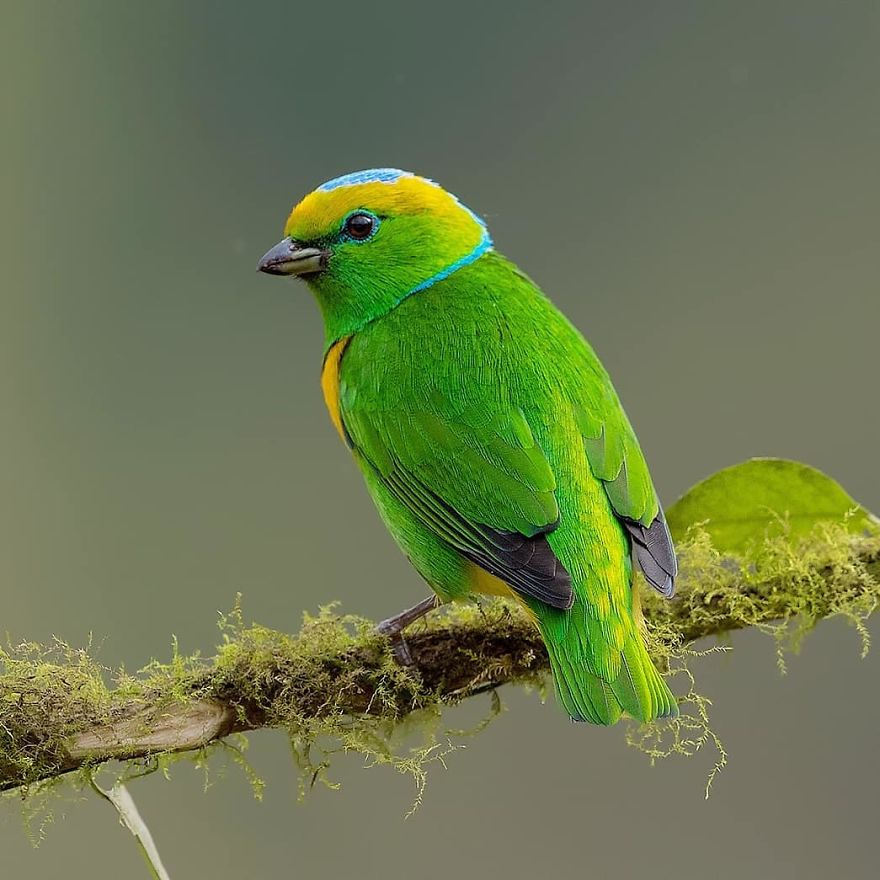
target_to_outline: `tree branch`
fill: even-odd
[[[416,709],[447,704],[506,683],[541,681],[549,666],[541,638],[525,616],[507,605],[495,604],[481,610],[468,605],[435,614],[406,633],[414,666],[404,670],[394,663],[387,641],[373,631],[371,622],[326,611],[306,621],[297,637],[256,626],[244,626],[236,613],[226,620],[225,640],[212,662],[176,656],[169,665],[154,664],[136,678],[119,677],[113,690],[105,687],[106,672],[83,653],[55,645],[49,655],[29,644],[0,654],[0,790],[9,790],[113,759],[147,758],[161,753],[197,750],[232,733],[277,726],[311,736],[363,721],[395,722]],[[683,643],[744,627],[800,619],[804,630],[822,618],[842,614],[860,627],[880,600],[880,536],[850,536],[841,528],[826,528],[795,550],[782,538],[769,540],[746,569],[714,553],[705,534],[697,534],[682,546],[679,597],[669,602],[645,595],[644,608],[652,652],[662,667]]]

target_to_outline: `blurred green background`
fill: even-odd
[[[0,627],[14,639],[94,641],[104,663],[135,668],[168,652],[173,633],[185,651],[210,651],[218,638],[215,615],[241,590],[249,616],[274,627],[296,629],[302,611],[339,598],[345,610],[379,618],[422,597],[425,590],[380,525],[353,464],[329,425],[318,386],[320,318],[304,287],[256,275],[255,260],[278,239],[291,203],[328,177],[363,167],[394,165],[432,176],[489,219],[499,249],[520,263],[589,336],[615,379],[667,503],[709,472],[756,454],[800,458],[833,474],[865,505],[880,511],[876,358],[880,208],[880,6],[867,2],[388,3],[52,2],[4,0],[0,25],[2,96],[0,263]],[[614,731],[570,725],[553,704],[514,690],[502,694],[509,711],[431,777],[423,808],[404,822],[413,795],[410,781],[352,758],[335,763],[342,792],[319,791],[298,807],[296,773],[280,732],[254,734],[250,756],[270,784],[264,803],[255,803],[236,770],[204,793],[201,774],[181,764],[170,783],[150,777],[133,788],[174,878],[652,876],[872,877],[876,869],[878,654],[862,661],[853,631],[835,621],[821,625],[783,679],[776,670],[771,639],[739,633],[732,655],[705,659],[696,669],[731,759],[707,803],[702,796],[711,755],[651,766]],[[2,807],[0,857],[3,877],[145,877],[137,852],[105,803],[69,800],[40,849],[30,849],[12,802]],[[480,717],[484,703],[451,714],[455,724]]]

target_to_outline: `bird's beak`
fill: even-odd
[[[257,267],[258,271],[274,275],[291,275],[302,276],[312,274],[325,268],[329,256],[328,252],[317,248],[301,246],[290,238],[286,238],[268,251],[260,260]]]

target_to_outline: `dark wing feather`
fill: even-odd
[[[555,555],[544,533],[530,537],[514,532],[496,530],[486,526],[479,526],[493,550],[488,554],[479,552],[466,556],[490,573],[503,580],[522,596],[537,599],[555,608],[567,610],[573,606],[574,596],[570,574]]]
[[[632,538],[633,548],[638,562],[648,582],[668,599],[674,595],[674,581],[678,571],[677,562],[671,538],[661,507],[656,517],[647,528],[640,522],[623,517],[619,517]]]
[[[572,607],[574,596],[570,575],[554,554],[545,535],[558,525],[558,521],[550,524],[533,536],[526,536],[518,532],[500,529],[471,521],[444,501],[413,475],[398,465],[380,478],[390,491],[440,537],[472,562],[502,580],[523,597],[535,599],[553,607],[566,610]]]

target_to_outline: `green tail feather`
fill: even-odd
[[[564,708],[571,718],[578,721],[588,721],[595,724],[612,725],[621,717],[622,709],[609,684],[597,676],[589,673],[582,664],[579,668],[571,663],[565,650],[559,650],[560,645],[551,647],[551,642],[547,643],[557,695]]]
[[[588,654],[577,627],[571,625],[561,640],[557,631],[549,632],[541,626],[551,663],[557,694],[567,713],[575,720],[604,725],[614,724],[624,711],[644,723],[659,718],[678,716],[678,706],[666,683],[653,664],[637,631],[630,636],[623,648],[619,675],[610,683],[588,670]]]

